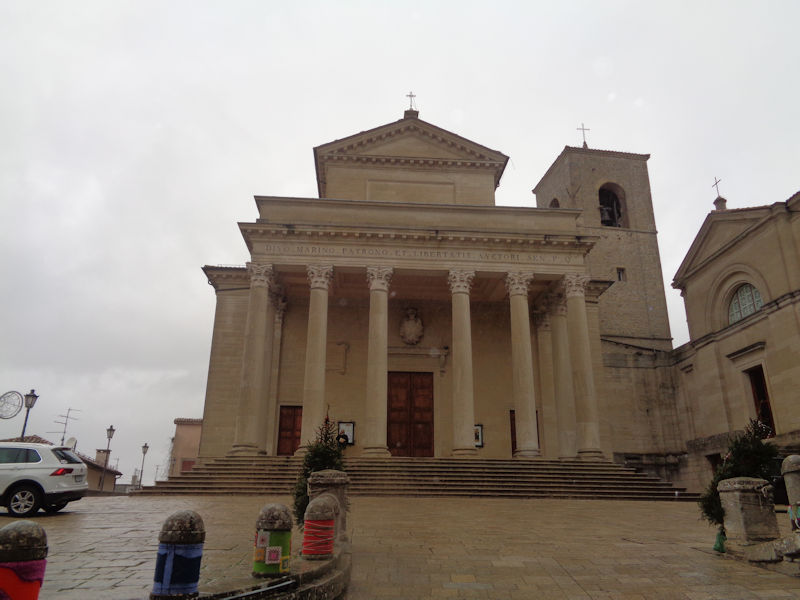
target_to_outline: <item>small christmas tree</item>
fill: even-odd
[[[326,414],[324,422],[317,430],[315,440],[308,444],[303,463],[302,472],[295,485],[294,498],[294,514],[296,523],[302,528],[304,523],[304,515],[309,502],[307,487],[309,475],[314,472],[328,469],[343,470],[342,451],[336,440],[337,431],[335,426]]]
[[[779,453],[776,445],[762,441],[772,433],[769,427],[755,420],[751,419],[743,434],[738,435],[730,441],[727,453],[722,463],[717,468],[711,481],[699,500],[702,515],[710,524],[719,526],[720,533],[724,535],[724,512],[717,487],[718,483],[722,480],[737,477],[753,477],[760,478],[770,481],[775,469],[775,459]]]

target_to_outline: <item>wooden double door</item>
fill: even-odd
[[[387,445],[392,456],[429,457],[434,455],[434,434],[433,373],[415,372],[388,372]]]
[[[302,412],[302,406],[290,406],[284,405],[280,406],[278,444],[277,449],[277,455],[288,456],[292,456],[300,446],[301,440]]]
[[[433,373],[407,372],[388,372],[387,423],[387,443],[389,451],[394,456],[425,457],[434,456],[433,387]],[[302,407],[282,405],[280,409],[277,455],[292,456],[301,444]]]

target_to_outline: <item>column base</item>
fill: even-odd
[[[513,454],[513,458],[529,459],[530,458],[542,458],[541,453],[539,449],[519,449]]]
[[[386,446],[380,447],[365,447],[362,452],[361,457],[377,457],[382,458],[391,457],[391,454],[388,450]]]
[[[308,450],[307,446],[300,446],[295,452],[293,456],[296,457],[304,457]]]
[[[255,444],[234,444],[227,454],[229,456],[255,456],[266,455],[266,451],[259,449]]]
[[[477,448],[454,448],[452,451],[452,457],[472,457],[477,456]]]
[[[605,457],[600,449],[579,449],[578,452],[577,459],[585,461],[602,461],[606,460]]]

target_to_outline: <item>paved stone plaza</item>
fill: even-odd
[[[392,598],[593,599],[685,599],[690,600],[800,598],[800,581],[715,555],[710,549],[715,531],[700,521],[694,503],[412,498],[385,499],[352,497],[349,521],[353,544],[353,576],[347,600]],[[60,515],[39,515],[36,520],[47,530],[50,550],[46,575],[40,598],[65,600],[146,598],[150,589],[159,531],[164,518],[174,511],[191,507],[203,516],[208,531],[201,575],[201,591],[220,591],[253,584],[250,573],[255,518],[261,506],[270,501],[289,503],[290,499],[249,497],[135,497],[87,498],[73,504]],[[785,518],[778,518],[783,533],[787,533]],[[0,525],[13,520],[2,514]]]

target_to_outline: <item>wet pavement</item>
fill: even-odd
[[[348,518],[353,550],[353,572],[347,600],[395,598],[589,599],[620,600],[651,599],[713,600],[800,598],[800,580],[735,561],[712,552],[715,530],[700,520],[696,504],[679,502],[642,502],[426,498],[353,498]],[[255,519],[264,503],[279,501],[291,506],[290,497],[229,496],[161,497],[90,497],[69,505],[62,513],[34,518],[47,531],[49,548],[47,569],[40,599],[146,599],[151,588],[160,527],[174,510],[194,509],[204,518],[207,534],[201,570],[200,591],[211,592],[238,589],[259,583],[250,577]],[[788,531],[785,515],[778,515],[783,533]],[[0,527],[14,520],[0,513]],[[292,552],[298,552],[300,539],[296,531]]]

